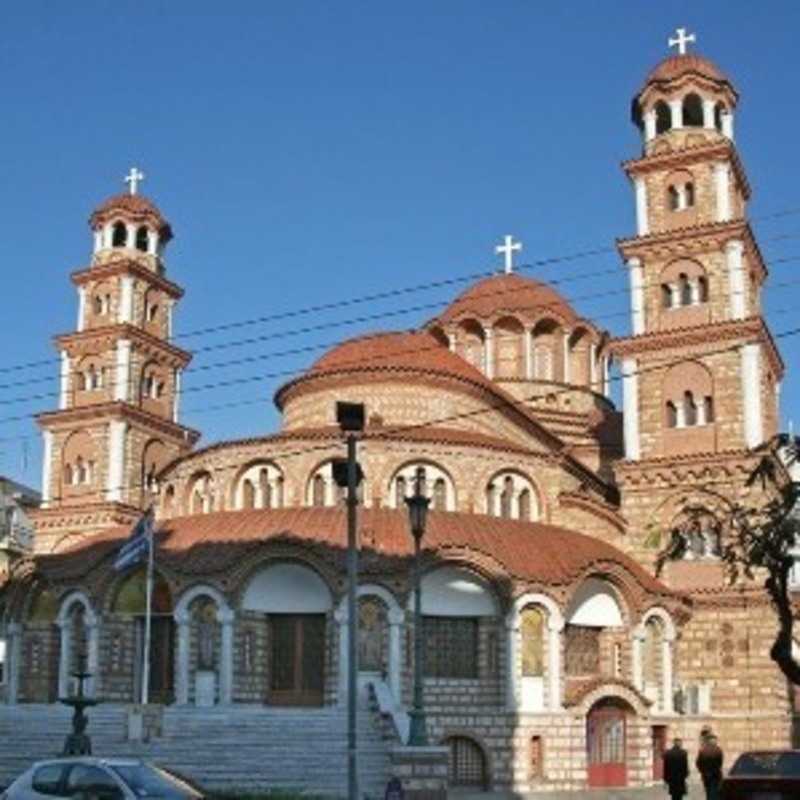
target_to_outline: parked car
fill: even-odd
[[[793,800],[800,797],[800,750],[788,750],[786,751],[754,751],[742,753],[734,763],[728,774],[723,780],[720,791],[720,800]]]
[[[127,759],[84,757],[54,759],[37,762],[12,783],[0,796],[0,800],[52,800],[57,797],[72,800],[141,800],[146,797],[162,800],[205,800],[205,794],[188,781],[154,765],[139,760]]]

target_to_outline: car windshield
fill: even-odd
[[[742,754],[730,770],[730,775],[753,776],[767,776],[796,777],[800,776],[800,752],[758,752]]]
[[[133,764],[131,765],[111,765],[112,769],[118,774],[138,797],[145,798],[162,798],[166,800],[194,800],[202,796],[181,780],[163,770],[144,764]]]

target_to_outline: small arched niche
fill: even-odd
[[[423,615],[442,617],[495,617],[498,613],[498,604],[494,593],[486,581],[471,571],[460,567],[441,567],[425,574],[422,578],[421,594]]]
[[[566,616],[568,624],[582,627],[605,628],[620,628],[624,626],[624,618],[616,591],[608,582],[598,578],[588,578],[577,589],[569,605]]]
[[[285,562],[268,566],[256,572],[249,581],[244,592],[241,605],[243,610],[272,614],[312,614],[327,613],[332,607],[332,597],[328,586],[313,569],[298,563]]]

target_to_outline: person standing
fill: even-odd
[[[674,738],[672,747],[663,754],[663,779],[667,786],[671,800],[680,800],[687,794],[687,787],[686,782],[689,772],[687,752],[683,749],[681,738]]]
[[[702,779],[706,794],[706,800],[718,800],[720,786],[722,779],[722,771],[724,756],[723,752],[719,746],[717,738],[710,733],[706,737],[698,753],[696,765]]]

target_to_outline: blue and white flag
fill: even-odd
[[[154,528],[154,514],[152,506],[141,516],[132,530],[130,535],[118,552],[113,565],[115,570],[121,571],[137,563],[147,555]]]

